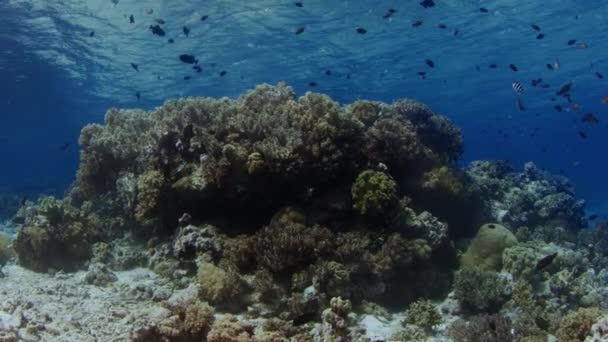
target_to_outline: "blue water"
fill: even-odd
[[[88,0],[0,0],[0,192],[63,192],[73,178],[78,162],[78,133],[83,124],[102,121],[108,107],[153,108],[169,98],[185,96],[236,96],[262,82],[275,83],[283,79],[300,94],[309,91],[323,92],[344,103],[362,99],[389,101],[405,97],[419,99],[452,119],[464,130],[466,147],[462,163],[477,159],[510,159],[517,168],[530,159],[551,172],[568,174],[577,187],[579,196],[587,200],[589,211],[608,214],[608,162],[605,157],[608,144],[608,106],[600,102],[608,93],[608,2],[597,0],[494,1],[436,0],[436,7],[424,9],[417,1],[302,1],[303,7],[294,6],[294,1],[247,1],[225,0],[198,1]],[[561,86],[573,81],[572,99],[581,109],[558,112],[552,107],[560,103],[566,110],[571,104],[554,94]],[[519,111],[511,84],[517,80],[524,85],[523,102],[527,111]],[[197,73],[177,58],[182,54],[195,55],[203,71]],[[156,19],[164,19],[165,37],[154,36],[149,29]],[[601,121],[595,125],[581,122],[582,115],[592,112]],[[532,87],[530,81],[541,77],[551,88]],[[559,62],[559,70],[548,70],[545,64]],[[390,18],[382,18],[389,8],[397,10]],[[425,58],[434,61],[434,69],[425,64]],[[182,31],[183,25],[191,29],[187,38]],[[306,27],[302,35],[293,33],[300,27]],[[365,28],[367,34],[357,34],[357,27]],[[518,72],[510,71],[508,64],[517,65]],[[531,23],[541,27],[541,32],[531,29]],[[583,140],[578,133],[583,130],[589,137]],[[130,66],[132,62],[139,65],[139,73]],[[419,28],[411,25],[417,20],[423,21]],[[427,72],[424,80],[417,72]],[[599,80],[596,71],[606,76]],[[535,39],[540,32],[545,39]],[[135,23],[128,22],[132,13]]]

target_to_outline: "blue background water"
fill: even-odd
[[[19,191],[31,192],[50,191],[61,193],[73,178],[78,162],[77,140],[80,128],[86,123],[102,121],[105,110],[111,106],[155,108],[166,99],[181,96],[236,96],[262,82],[275,83],[283,79],[301,94],[310,90],[323,92],[344,103],[359,99],[389,101],[403,97],[416,98],[448,116],[464,129],[466,148],[463,164],[473,159],[510,159],[519,168],[529,159],[553,172],[563,171],[575,182],[579,194],[587,200],[590,211],[608,213],[608,162],[606,158],[608,107],[600,102],[608,93],[608,3],[601,0],[508,0],[486,1],[464,0],[435,0],[436,7],[425,9],[415,1],[339,1],[303,0],[301,9],[291,1],[251,1],[229,0],[192,1],[92,0],[0,0],[0,192]],[[573,81],[572,100],[583,108],[559,113],[552,108],[558,103],[568,108],[566,101],[555,96],[558,87]],[[528,110],[519,112],[510,83],[520,81],[524,86],[523,101]],[[179,60],[179,54],[195,54],[204,70],[199,74]],[[162,17],[167,36],[158,38],[147,28]],[[601,122],[597,125],[581,123],[581,116],[593,112]],[[547,89],[530,86],[530,80],[540,78],[552,86]],[[538,24],[546,38],[538,40],[532,24]],[[550,71],[545,65],[559,60],[561,69]],[[390,7],[398,10],[389,18],[382,18]],[[583,141],[577,131],[584,130],[590,137]],[[427,57],[435,62],[434,69],[424,64]],[[182,31],[184,24],[192,31],[187,38]],[[368,30],[364,35],[356,33],[357,26]],[[300,27],[307,27],[301,35],[293,34]],[[416,20],[424,21],[420,27],[411,27]],[[138,63],[140,72],[135,71],[129,63]],[[508,69],[511,63],[518,67],[518,73]],[[572,38],[578,41],[571,47],[566,42]],[[141,102],[137,103],[135,92],[141,93]],[[599,79],[594,73],[600,72],[607,78]],[[480,7],[488,8],[488,13],[479,12]],[[417,74],[426,71],[426,80]],[[136,23],[128,23],[132,13]]]

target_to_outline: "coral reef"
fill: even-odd
[[[487,214],[492,220],[507,225],[513,229],[523,226],[531,228],[541,226],[561,227],[572,232],[578,230],[585,225],[584,212],[584,201],[576,199],[574,192],[574,188],[565,177],[552,175],[539,169],[534,163],[526,163],[523,173],[515,173],[507,162],[501,161],[478,161],[471,164],[466,170],[467,176],[471,178],[480,189],[485,200]]]
[[[20,228],[12,244],[19,265],[44,274],[31,275],[61,286],[56,277],[75,280],[82,301],[91,294],[107,294],[115,288],[122,309],[115,314],[121,322],[121,338],[137,341],[305,341],[368,341],[364,326],[375,340],[421,341],[446,339],[446,325],[454,341],[541,341],[553,333],[564,341],[602,332],[590,328],[608,307],[608,230],[584,231],[583,202],[575,198],[573,189],[564,178],[552,176],[529,163],[520,174],[504,162],[474,162],[464,172],[456,167],[464,148],[460,130],[424,105],[408,99],[389,104],[362,100],[344,107],[323,94],[307,93],[297,99],[293,89],[281,83],[275,86],[263,84],[236,99],[190,98],[171,100],[151,111],[110,109],[103,124],[86,125],[80,135],[80,164],[76,179],[63,199],[44,196],[36,202],[25,201],[13,220]],[[0,264],[12,257],[5,247],[8,242],[0,237]],[[138,302],[155,303],[132,314],[127,312]],[[4,268],[21,276],[14,264]],[[435,306],[433,302],[448,296],[444,304]],[[79,272],[76,278],[63,272]],[[14,309],[7,303],[0,310]]]
[[[94,214],[90,214],[63,201],[50,197],[42,197],[35,206],[28,208],[23,225],[13,244],[20,264],[37,271],[46,271],[51,268],[58,269],[74,270],[83,265],[92,255],[92,246],[94,242],[102,239],[102,229],[100,219]]]

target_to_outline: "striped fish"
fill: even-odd
[[[521,95],[522,94],[524,89],[522,84],[519,82],[513,82],[512,84],[512,88],[515,93],[519,95]]]

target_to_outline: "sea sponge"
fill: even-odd
[[[366,170],[359,174],[352,186],[353,207],[363,215],[368,215],[372,216],[381,214],[397,203],[397,186],[395,181],[390,176],[383,172],[370,170]]]
[[[507,248],[517,244],[517,238],[506,228],[500,224],[490,223],[482,226],[477,233],[467,250],[463,255],[461,261],[464,268],[478,267],[482,270],[491,271],[499,271],[502,267],[502,259],[503,251]]]
[[[499,311],[503,304],[509,300],[512,292],[511,284],[508,278],[498,273],[483,271],[477,268],[465,268],[456,272],[454,282],[454,290],[455,298],[459,300],[464,309],[474,312],[479,312],[494,313]]]
[[[441,321],[441,315],[433,303],[430,300],[420,299],[410,304],[406,314],[407,314],[404,324],[409,324],[418,326],[426,330],[431,330],[433,326],[438,325]]]

